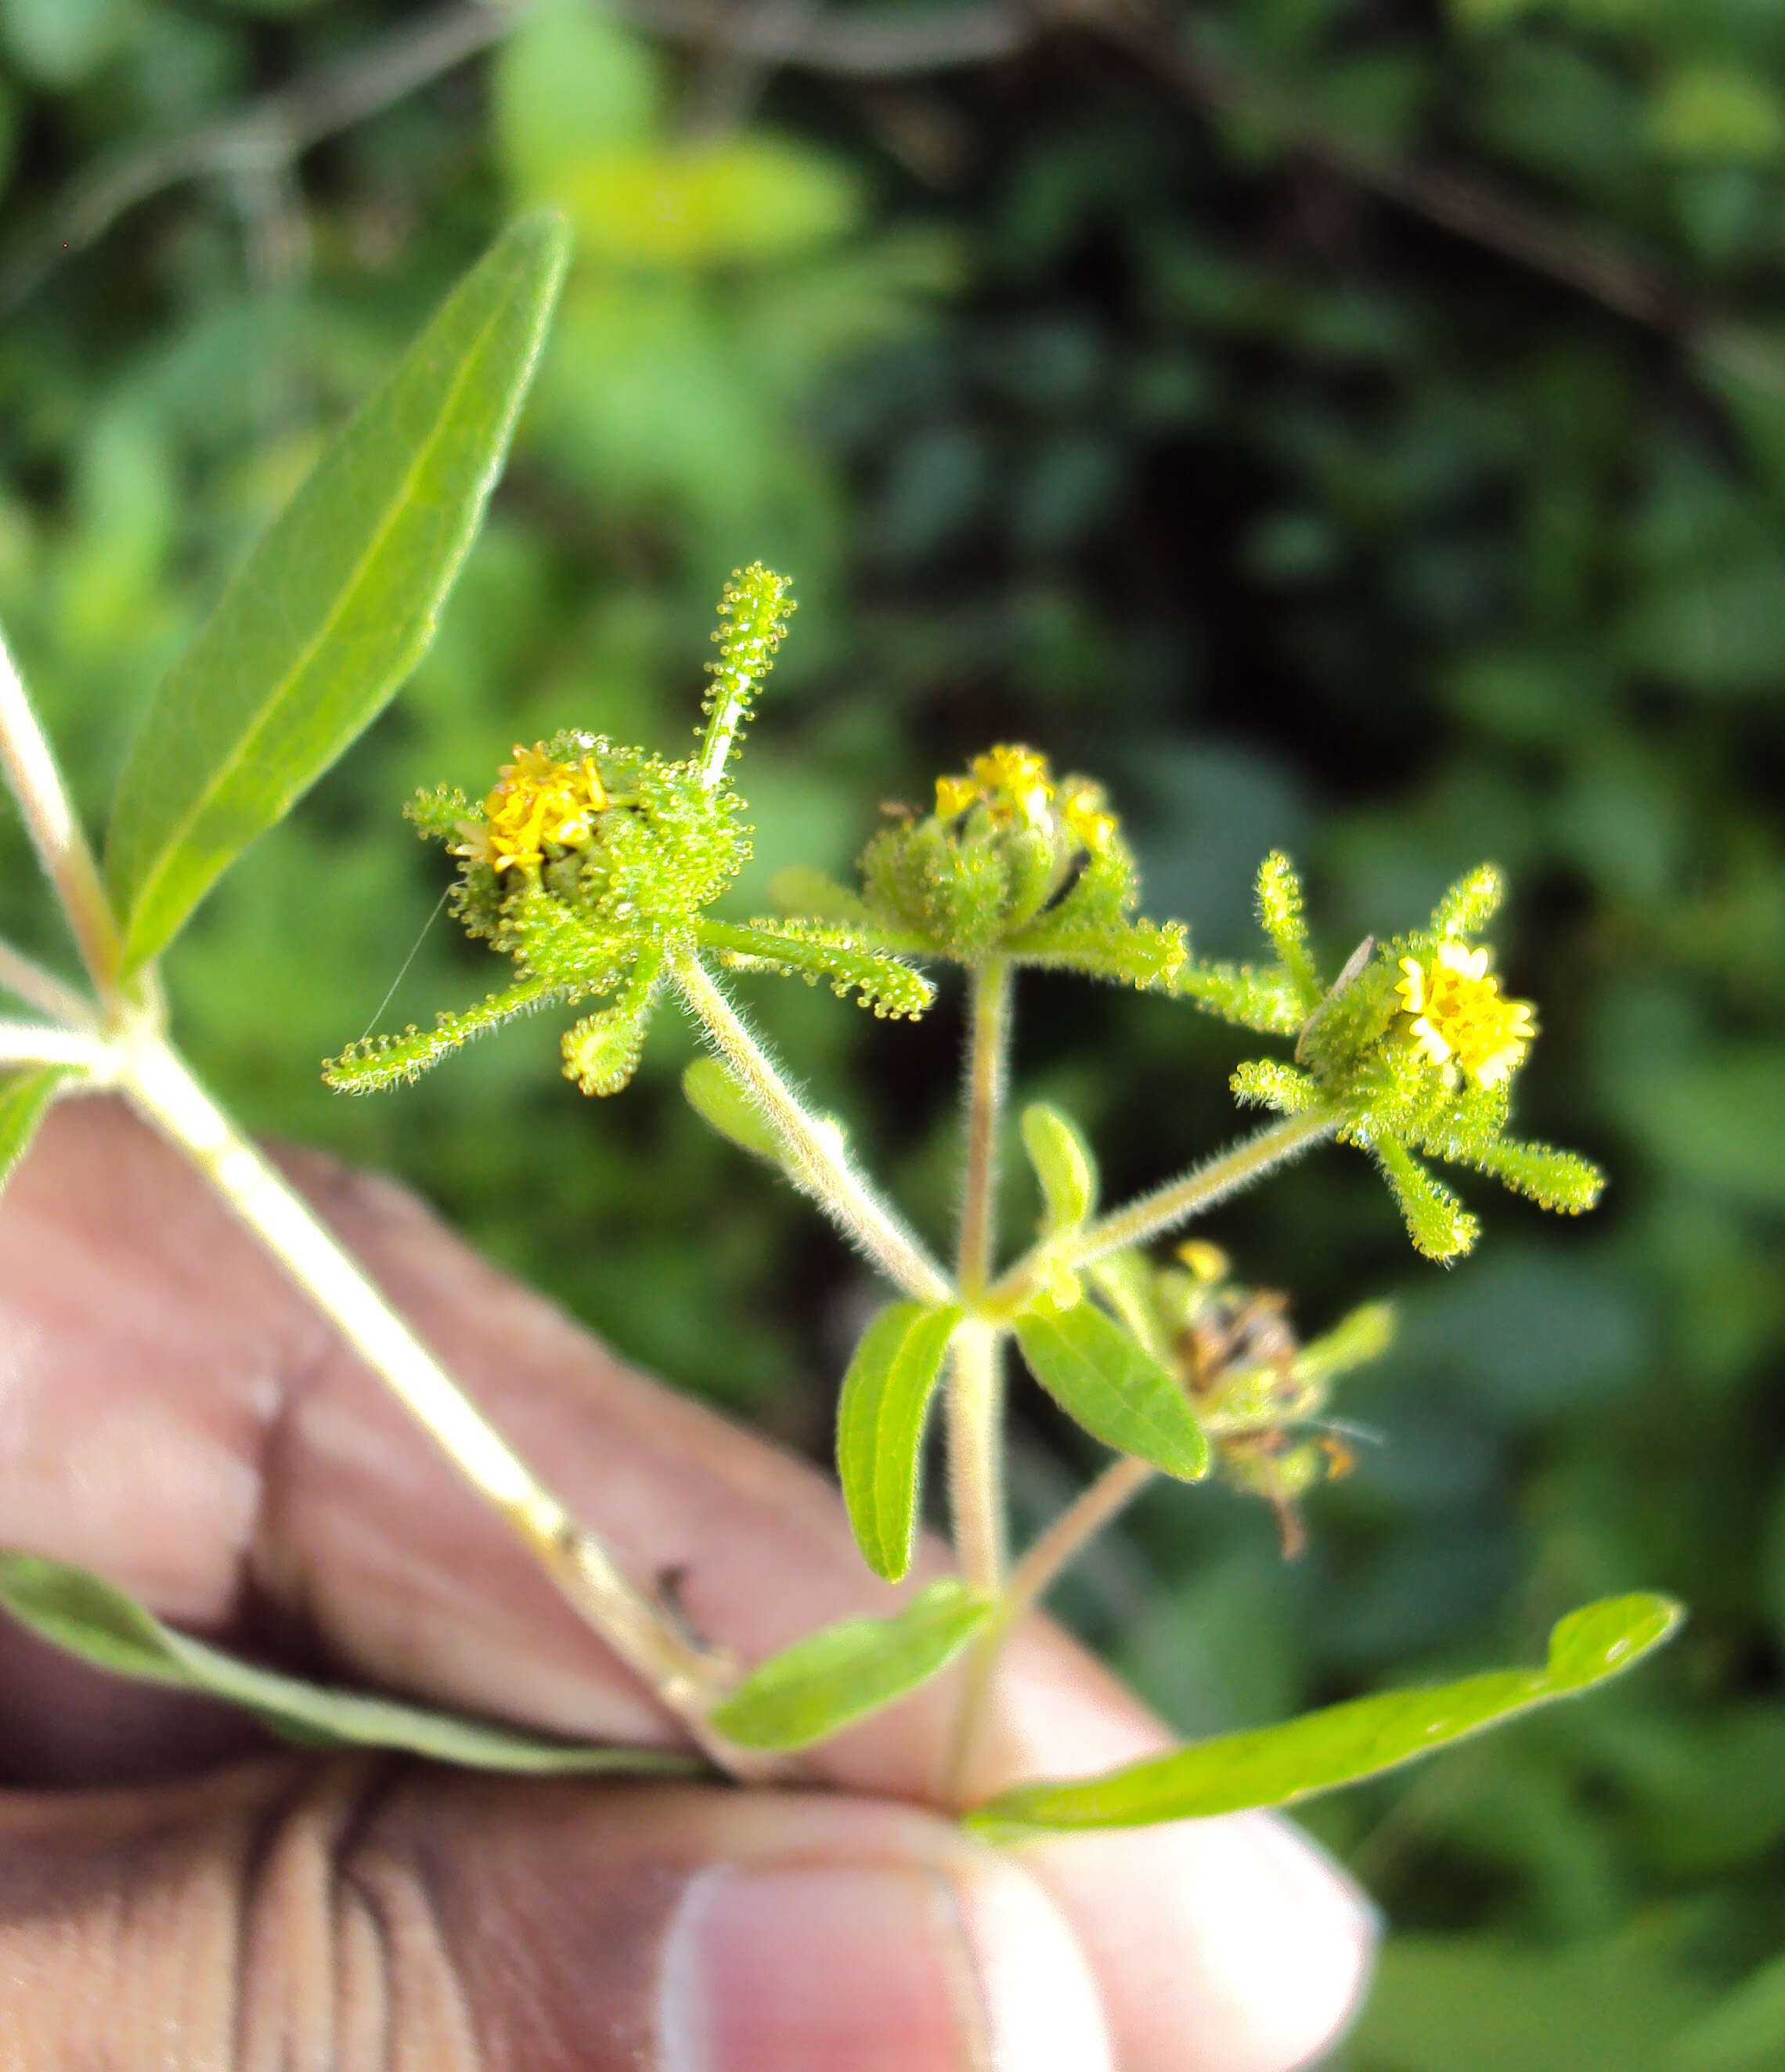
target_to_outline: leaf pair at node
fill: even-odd
[[[907,964],[832,927],[767,919],[741,925],[712,919],[706,911],[730,887],[751,852],[744,802],[724,773],[726,758],[781,638],[791,605],[787,581],[758,564],[735,575],[724,597],[703,746],[696,758],[675,762],[577,730],[515,752],[481,802],[445,787],[420,795],[407,812],[423,836],[443,841],[459,862],[452,909],[469,932],[514,960],[516,981],[464,1013],[441,1016],[434,1027],[358,1042],[325,1067],[326,1082],[340,1091],[366,1092],[413,1078],[469,1040],[540,1006],[602,1001],[564,1037],[564,1071],[588,1094],[609,1095],[626,1086],[635,1070],[652,1015],[678,956],[704,949],[729,965],[768,969],[829,985],[882,1015],[917,1016],[929,1005],[933,989]]]
[[[1184,927],[1135,919],[1140,893],[1135,864],[1099,787],[1085,777],[1055,778],[1046,758],[1026,746],[1002,744],[975,758],[967,772],[937,779],[935,811],[921,817],[907,808],[889,808],[896,821],[872,837],[859,859],[862,890],[858,895],[806,870],[782,873],[774,890],[782,910],[847,928],[858,941],[891,954],[942,958],[971,966],[995,957],[1036,968],[1062,969],[1144,988],[1166,985],[1188,954]]]
[[[1301,886],[1286,857],[1274,853],[1260,870],[1258,905],[1276,961],[1264,967],[1192,964],[1177,975],[1175,989],[1209,1011],[1250,1029],[1297,1038],[1294,1064],[1267,1059],[1241,1064],[1231,1081],[1237,1096],[1283,1115],[1331,1115],[1339,1138],[1371,1153],[1398,1204],[1416,1249],[1432,1259],[1451,1260],[1471,1248],[1479,1226],[1455,1194],[1432,1174],[1417,1153],[1485,1172],[1549,1210],[1576,1215],[1594,1205],[1603,1184],[1599,1170],[1576,1153],[1508,1137],[1509,1087],[1536,1034],[1532,1008],[1502,994],[1486,946],[1474,943],[1504,896],[1500,873],[1485,864],[1462,878],[1439,902],[1426,927],[1379,944],[1367,939],[1329,987],[1320,979],[1307,943]]]

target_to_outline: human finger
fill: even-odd
[[[216,1631],[273,1621],[379,1684],[578,1736],[668,1739],[671,1725],[563,1605],[399,1409],[160,1143],[101,1103],[60,1110],[0,1210],[0,1309],[14,1355],[0,1471],[0,1538],[100,1567],[178,1620]],[[315,1161],[298,1168],[317,1204],[487,1410],[642,1578],[673,1578],[692,1623],[750,1662],[829,1620],[894,1601],[853,1555],[833,1489],[808,1469],[625,1371],[559,1314],[478,1260],[400,1191]],[[1366,1966],[1369,1932],[1355,1897],[1307,1846],[1271,1821],[1242,1819],[1047,1846],[1036,1864],[1097,1956],[1126,2068],[1265,2072],[1307,2057],[1341,2019]],[[999,1694],[1000,1743],[987,1778],[1103,1767],[1159,1747],[1160,1728],[1054,1630],[1037,1621],[1013,1645]],[[934,1795],[946,1737],[949,1692],[939,1684],[820,1750],[813,1774],[835,1785],[921,1800]],[[1241,1959],[1267,1950],[1270,1980]]]

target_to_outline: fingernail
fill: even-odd
[[[1050,1901],[1020,1873],[995,1870],[959,1886],[938,1870],[920,1865],[862,1866],[831,1864],[713,1868],[694,1880],[682,1898],[666,1942],[660,1984],[659,2042],[666,2072],[1097,2072],[1110,2062],[1089,1972]]]

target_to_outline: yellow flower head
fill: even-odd
[[[1047,758],[1023,745],[1001,744],[975,758],[968,774],[942,776],[936,781],[937,814],[951,820],[975,804],[983,805],[994,827],[1044,829],[1062,824],[1092,853],[1103,854],[1118,828],[1115,817],[1105,811],[1102,789],[1086,779],[1070,779],[1057,786]]]
[[[1536,1033],[1532,1005],[1501,997],[1498,980],[1488,975],[1487,948],[1468,948],[1458,941],[1443,940],[1428,962],[1410,956],[1400,960],[1404,976],[1397,985],[1418,1046],[1453,1084],[1459,1068],[1483,1087],[1504,1083],[1521,1062]]]
[[[485,820],[458,822],[459,841],[452,853],[485,862],[498,871],[513,865],[536,866],[543,861],[544,845],[579,848],[591,838],[595,816],[611,804],[591,754],[574,763],[556,761],[540,742],[530,750],[516,745],[512,763],[503,767],[497,783],[484,800]]]

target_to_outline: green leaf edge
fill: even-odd
[[[61,1065],[23,1068],[0,1079],[0,1191],[3,1189],[64,1083],[80,1075],[74,1067]]]
[[[711,1725],[741,1747],[769,1751],[806,1748],[907,1695],[944,1669],[995,1615],[997,1605],[953,1577],[932,1583],[890,1618],[856,1618],[807,1635],[758,1666],[708,1716]],[[871,1641],[878,1634],[920,1631],[926,1624],[935,1626],[934,1646],[916,1673],[871,1687],[859,1679],[815,1722],[794,1728],[787,1719],[795,1705],[836,1673],[827,1660],[840,1640]]]
[[[1278,1725],[1212,1738],[1123,1768],[1081,1779],[1042,1781],[1014,1787],[970,1809],[961,1817],[966,1828],[987,1840],[1012,1842],[1044,1834],[1139,1826],[1294,1803],[1385,1772],[1540,1706],[1581,1692],[1628,1670],[1676,1631],[1686,1614],[1678,1602],[1654,1593],[1635,1593],[1590,1603],[1562,1618],[1551,1632],[1547,1664],[1542,1671],[1496,1671],[1442,1686],[1418,1687],[1348,1701]],[[1391,1723],[1397,1700],[1414,1711],[1419,1700],[1445,1700],[1453,1707],[1487,1696],[1497,1686],[1504,1689],[1504,1700],[1451,1732],[1434,1734],[1381,1760],[1364,1760],[1309,1782],[1270,1790],[1236,1789],[1230,1781],[1236,1771],[1269,1762],[1271,1742],[1307,1739],[1320,1728],[1340,1729],[1373,1711]]]
[[[339,430],[293,499],[252,547],[193,642],[173,665],[132,745],[117,786],[107,838],[104,873],[118,919],[121,942],[118,979],[125,982],[166,950],[235,858],[220,863],[171,919],[160,911],[155,898],[184,841],[217,796],[219,785],[214,781],[187,812],[181,833],[165,838],[146,859],[137,863],[117,835],[121,820],[126,827],[143,745],[158,742],[156,724],[165,689],[185,668],[236,595],[252,586],[265,557],[280,550],[283,527],[330,457],[408,370],[413,357],[471,278],[505,249],[532,240],[542,246],[531,347],[516,369],[498,438],[468,505],[460,539],[444,567],[430,610],[419,621],[415,645],[330,761],[336,759],[402,687],[431,646],[444,605],[476,537],[544,347],[548,323],[569,261],[569,228],[560,212],[536,211],[511,223],[449,294],[386,379]],[[258,832],[276,826],[322,773],[319,769],[301,779],[277,812]],[[269,701],[253,731],[264,726]]]
[[[905,1302],[888,1305],[867,1325],[845,1375],[839,1401],[836,1450],[839,1474],[851,1531],[865,1562],[881,1580],[897,1584],[908,1573],[914,1551],[923,1437],[928,1413],[950,1339],[965,1313],[959,1305],[930,1305]],[[889,1418],[902,1424],[895,1445],[888,1438]],[[897,1341],[884,1359],[880,1357],[884,1342]],[[907,1385],[895,1391],[894,1378]]]
[[[401,1751],[471,1769],[518,1774],[700,1774],[705,1767],[698,1759],[676,1752],[626,1747],[577,1746],[537,1739],[511,1729],[367,1695],[328,1688],[247,1663],[167,1626],[129,1594],[84,1568],[20,1550],[0,1550],[0,1606],[35,1635],[90,1663],[132,1679],[185,1689],[245,1708],[283,1739],[308,1747],[373,1747]]]
[[[1012,1328],[1026,1363],[1039,1383],[1067,1414],[1102,1443],[1134,1453],[1177,1480],[1200,1481],[1207,1476],[1213,1460],[1208,1439],[1177,1382],[1155,1357],[1110,1317],[1094,1305],[1082,1303],[1069,1310],[1057,1312],[1038,1307],[1016,1318]],[[1064,1338],[1061,1319],[1081,1311],[1121,1338],[1139,1359],[1155,1370],[1159,1379],[1182,1400],[1188,1424],[1183,1429],[1193,1432],[1198,1445],[1184,1454],[1166,1442],[1173,1437],[1154,1425],[1159,1441],[1147,1450],[1129,1446],[1087,1422],[1075,1407],[1058,1393],[1036,1361],[1034,1349],[1040,1334],[1050,1331]]]

